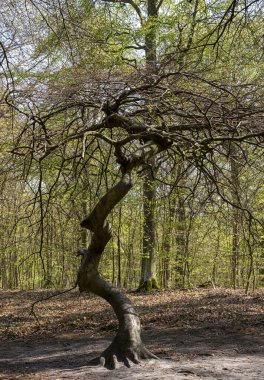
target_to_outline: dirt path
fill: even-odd
[[[91,380],[100,379],[189,379],[197,378],[206,379],[246,379],[251,380],[264,378],[264,345],[263,338],[252,337],[249,335],[223,334],[216,336],[215,332],[193,331],[178,331],[172,329],[156,331],[151,330],[145,340],[150,348],[161,357],[159,361],[152,360],[148,362],[143,362],[139,366],[133,365],[130,369],[123,367],[114,371],[109,371],[103,368],[87,366],[87,361],[97,355],[109,344],[110,340],[100,339],[90,339],[86,336],[67,335],[44,341],[28,342],[11,342],[0,348],[0,378],[5,379],[87,379]]]
[[[88,360],[100,354],[109,343],[116,327],[115,322],[108,316],[109,324],[104,323],[104,330],[98,328],[96,324],[101,325],[107,313],[103,312],[104,304],[99,304],[97,299],[84,299],[78,315],[82,324],[87,323],[85,330],[81,330],[79,324],[73,325],[73,309],[65,311],[65,315],[58,317],[55,311],[62,313],[59,309],[61,302],[64,308],[68,301],[74,306],[75,300],[73,296],[63,300],[52,301],[42,309],[42,322],[45,327],[45,321],[53,322],[39,332],[34,330],[34,322],[24,314],[26,304],[20,305],[21,297],[26,301],[25,295],[21,295],[14,301],[10,301],[10,294],[2,298],[2,305],[7,309],[0,318],[0,327],[2,326],[2,343],[0,347],[0,379],[49,379],[53,380],[68,379],[84,379],[88,380],[105,379],[115,380],[172,379],[211,379],[264,380],[264,302],[263,293],[256,296],[246,297],[232,293],[224,296],[214,291],[184,296],[174,293],[169,295],[165,303],[163,293],[163,303],[156,301],[161,295],[143,298],[144,302],[148,301],[143,318],[143,338],[148,348],[160,357],[159,361],[152,360],[130,368],[122,367],[112,372],[100,367],[88,367]],[[97,317],[97,322],[91,321],[87,314],[87,305]],[[178,315],[168,313],[173,309],[173,303],[177,305]],[[140,306],[142,298],[135,298],[135,302]],[[57,332],[57,324],[62,332]],[[210,304],[210,313],[207,312]],[[161,313],[165,309],[167,313]]]

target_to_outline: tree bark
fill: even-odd
[[[175,222],[176,208],[176,198],[174,194],[171,200],[169,197],[168,212],[165,216],[163,223],[163,241],[162,245],[163,257],[163,286],[166,288],[170,288],[171,284],[171,260],[172,254],[171,250],[172,246],[173,226]]]
[[[155,202],[156,190],[155,181],[153,177],[154,161],[151,161],[151,168],[147,168],[144,178],[143,189],[143,212],[144,216],[143,233],[143,253],[141,261],[141,277],[138,291],[148,291],[154,289],[158,289],[158,284],[156,270],[156,239],[155,216]],[[156,33],[156,23],[158,15],[157,2],[156,0],[147,0],[147,31],[145,35],[145,48],[146,68],[149,74],[148,81],[152,81],[152,75],[156,73],[157,65]]]
[[[82,221],[81,226],[88,229],[92,232],[91,242],[88,248],[80,249],[77,254],[82,255],[81,265],[79,269],[77,281],[80,291],[90,291],[103,298],[112,306],[119,322],[119,326],[117,334],[110,346],[103,352],[99,358],[95,358],[92,362],[94,364],[102,364],[108,368],[116,368],[118,362],[123,362],[126,366],[130,366],[130,361],[138,363],[141,358],[156,358],[156,356],[149,352],[142,343],[140,335],[141,331],[139,318],[130,300],[118,289],[109,284],[99,276],[98,268],[101,257],[105,247],[112,236],[110,227],[106,219],[109,214],[115,206],[119,203],[132,187],[132,182],[131,173],[132,169],[143,163],[150,157],[156,154],[164,148],[152,142],[148,142],[142,147],[135,151],[129,158],[130,165],[128,170],[123,171],[123,175],[119,182],[106,193],[99,201],[88,217]]]
[[[236,145],[230,142],[229,147],[230,162],[231,178],[231,191],[232,201],[237,207],[233,207],[232,212],[232,285],[235,290],[239,285],[238,281],[239,267],[240,245],[241,224],[242,220],[242,214],[240,209],[239,211],[240,201],[240,195],[241,191],[240,186],[240,178],[239,178],[241,166],[239,162],[239,153]]]
[[[176,189],[175,214],[176,227],[175,232],[175,241],[176,245],[175,254],[176,252],[175,261],[175,283],[176,287],[185,287],[186,277],[189,277],[189,271],[187,261],[188,263],[188,244],[187,233],[186,216],[185,203],[184,196],[182,188],[184,188],[185,183],[185,179],[183,176],[184,169],[181,165],[177,165],[177,178],[181,178],[179,182],[180,187],[179,185]]]
[[[130,367],[130,361],[138,365],[140,359],[157,358],[157,357],[148,351],[143,344],[141,338],[141,332],[140,321],[132,303],[120,290],[109,284],[103,279],[99,275],[96,261],[91,260],[85,272],[79,272],[79,276],[78,279],[80,290],[90,291],[103,298],[113,307],[119,323],[118,331],[114,339],[110,345],[99,357],[94,359],[91,364],[101,364],[109,369],[117,368],[118,362],[122,362],[128,367]]]
[[[149,290],[158,288],[158,283],[156,275],[156,234],[155,217],[154,213],[155,209],[155,202],[156,188],[154,180],[152,175],[152,171],[148,169],[144,179],[143,188],[143,212],[144,216],[143,229],[143,255],[141,263],[141,277],[140,284],[138,290]]]

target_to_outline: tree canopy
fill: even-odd
[[[113,257],[108,253],[107,265],[112,261],[113,271],[117,251],[118,282],[121,286],[121,264],[126,262],[128,273],[133,260],[132,249],[142,250],[138,238],[142,234],[132,222],[133,218],[141,219],[140,184],[146,178],[156,185],[156,210],[158,243],[161,279],[164,286],[191,286],[190,274],[195,272],[201,258],[196,252],[205,251],[210,239],[207,234],[209,228],[213,252],[206,257],[212,264],[208,277],[212,283],[217,282],[217,265],[221,251],[229,247],[230,273],[232,287],[241,284],[248,289],[253,278],[255,264],[263,260],[263,185],[262,181],[263,169],[264,106],[263,101],[263,2],[259,0],[180,1],[154,0],[55,0],[51,2],[35,0],[3,0],[1,30],[1,67],[3,142],[1,148],[3,197],[10,197],[10,182],[17,185],[16,197],[20,199],[12,210],[12,229],[24,240],[24,229],[34,228],[39,247],[21,257],[20,266],[31,257],[38,257],[44,280],[41,285],[51,286],[53,261],[60,262],[60,280],[65,283],[65,260],[54,259],[53,249],[59,255],[66,250],[75,250],[80,243],[85,246],[78,251],[82,258],[77,280],[80,290],[92,291],[108,300],[116,312],[120,325],[116,338],[102,356],[106,366],[114,366],[116,358],[125,362],[129,359],[135,362],[141,357],[152,357],[141,342],[139,321],[129,300],[99,277],[98,266],[104,249],[112,242]],[[70,226],[67,231],[72,248],[66,247],[63,237],[65,226]],[[82,219],[81,226],[91,232],[78,230],[78,239],[73,231]],[[128,248],[121,248],[121,235],[128,238]],[[2,246],[17,245],[7,235]],[[17,253],[10,253],[9,260],[17,262]],[[117,232],[117,240],[110,227],[111,221]],[[131,281],[124,280],[122,284],[131,286]],[[2,285],[8,281],[2,273]],[[14,285],[19,283],[16,270]],[[149,196],[145,205],[155,200]],[[70,276],[74,279],[75,263]],[[225,224],[226,218],[229,222],[228,232]],[[121,250],[129,254],[122,257]],[[149,234],[145,227],[143,234]]]

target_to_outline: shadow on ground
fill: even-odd
[[[110,343],[110,339],[92,338],[86,335],[71,334],[41,341],[21,342],[17,341],[5,343],[5,347],[0,347],[0,371],[3,379],[13,379],[17,378],[30,379],[95,379],[105,378],[112,379],[171,379],[190,379],[194,377],[218,379],[261,379],[264,369],[264,347],[263,336],[255,336],[245,333],[222,332],[216,329],[187,329],[168,328],[164,329],[149,329],[142,335],[148,347],[161,358],[159,362],[151,361],[130,369],[124,368],[110,372],[102,368],[93,368],[88,366],[88,361],[97,355]]]
[[[5,380],[20,379],[46,379],[50,380],[71,379],[99,380],[97,379],[130,380],[156,379],[163,380],[175,380],[199,378],[209,380],[218,379],[229,380],[263,380],[264,366],[264,301],[263,293],[257,296],[246,297],[236,292],[227,292],[222,291],[207,291],[185,295],[178,292],[166,292],[155,295],[144,295],[132,296],[143,322],[143,339],[149,349],[159,357],[159,361],[144,361],[139,366],[132,365],[131,369],[124,367],[111,371],[98,367],[90,367],[87,362],[98,355],[107,347],[114,335],[117,325],[112,312],[106,305],[96,298],[90,297],[77,298],[77,294],[70,294],[59,300],[53,300],[42,305],[39,311],[42,328],[36,332],[33,327],[34,319],[28,315],[29,304],[40,295],[33,292],[2,293],[0,299],[1,309],[0,328],[3,339],[0,348],[0,378]],[[41,292],[41,296],[48,294]]]

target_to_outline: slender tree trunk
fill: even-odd
[[[143,253],[141,271],[141,276],[140,285],[138,290],[149,290],[158,288],[158,284],[156,276],[156,237],[155,214],[154,216],[155,208],[155,197],[156,189],[151,170],[148,170],[145,176],[143,187],[143,194],[144,198],[143,203],[143,212],[144,216],[143,225]]]
[[[220,242],[220,225],[218,228],[217,242],[215,250],[213,262],[212,275],[212,280],[214,287],[217,282],[217,261],[219,256]]]
[[[144,177],[143,190],[143,212],[144,216],[143,233],[143,252],[141,264],[141,277],[138,291],[144,290],[146,291],[158,288],[158,284],[156,270],[156,241],[155,218],[155,198],[156,192],[155,181],[153,177],[154,164],[154,160],[151,161],[152,167],[146,169],[146,173]],[[157,19],[158,15],[156,0],[147,0],[147,31],[145,37],[145,46],[146,68],[148,73],[150,74],[147,80],[151,82],[152,80],[152,75],[156,73],[157,63],[156,38],[156,27],[155,23]]]
[[[188,255],[187,244],[187,239],[186,218],[184,197],[183,196],[181,187],[176,187],[176,198],[175,217],[176,223],[175,240],[176,246],[175,269],[175,282],[177,287],[185,287],[186,275],[189,279],[189,268],[187,264]],[[182,178],[182,167],[177,164],[177,178]],[[185,181],[181,179],[178,185],[184,185]]]
[[[239,277],[238,279],[239,267],[240,244],[241,224],[241,211],[237,207],[233,207],[232,214],[232,284],[234,289],[236,289],[238,285]],[[231,175],[232,197],[232,202],[239,207],[240,205],[240,185],[239,174],[240,170],[239,157],[236,145],[232,143],[229,144],[230,162]]]
[[[121,287],[121,222],[122,208],[120,205],[119,212],[118,230],[117,233],[117,248],[118,268],[117,285],[119,287]]]
[[[250,241],[250,237],[249,239],[248,237],[247,242],[249,254],[249,267],[247,277],[245,291],[247,295],[249,290],[251,278],[253,273],[254,273],[254,258],[253,249]]]
[[[4,251],[1,250],[2,257],[1,260],[1,275],[2,287],[3,289],[7,289],[8,287],[7,270],[6,265],[6,260]]]
[[[115,251],[113,243],[112,245],[112,284],[116,283],[115,282]]]
[[[163,249],[162,249],[164,257],[163,259],[164,269],[163,284],[165,288],[169,288],[171,285],[171,256],[172,236],[173,226],[175,218],[176,208],[176,200],[175,193],[172,198],[173,199],[169,198],[169,206],[168,213],[165,217],[163,231]]]
[[[88,236],[87,231],[86,229],[82,229],[81,234],[81,240],[82,246],[86,247],[88,244]],[[82,201],[82,205],[81,205],[82,207],[83,215],[87,215],[88,211],[87,202],[87,200],[83,199]]]

